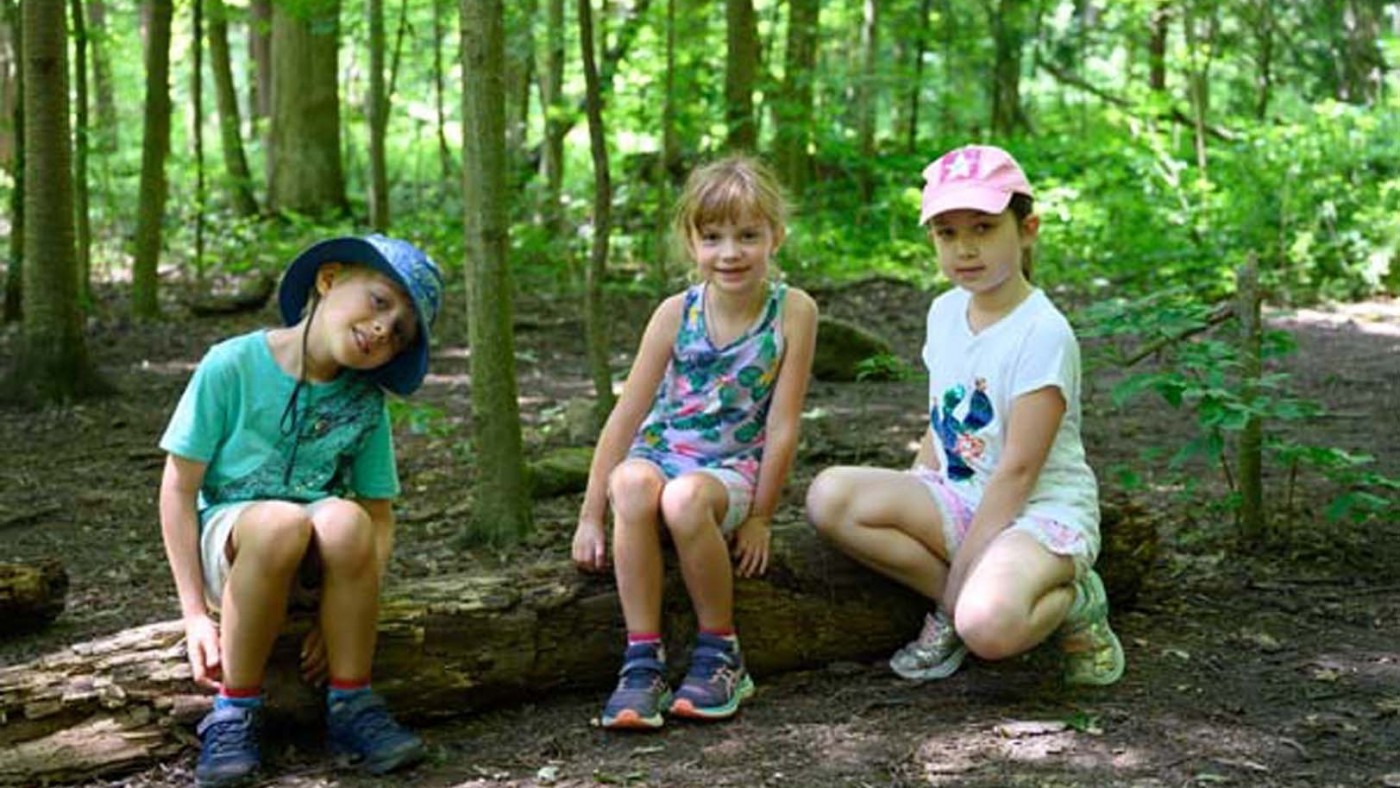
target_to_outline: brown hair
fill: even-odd
[[[1017,221],[1017,227],[1018,235],[1022,225],[1026,219],[1034,213],[1034,201],[1032,197],[1018,192],[1012,194],[1009,207]],[[1033,248],[1028,247],[1023,250],[1021,260],[1021,268],[1023,275],[1027,282],[1032,281],[1033,259]]]
[[[696,168],[689,176],[676,207],[673,226],[677,242],[688,251],[689,243],[704,225],[717,222],[736,222],[757,215],[768,223],[779,241],[785,236],[789,204],[776,177],[769,168],[757,159],[744,155],[733,155]]]

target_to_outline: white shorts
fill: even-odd
[[[205,587],[206,604],[215,612],[219,609],[223,591],[231,568],[227,548],[233,529],[239,518],[249,507],[262,501],[247,501],[223,506],[209,517],[202,527],[200,537],[200,555]],[[308,578],[299,572],[299,582],[294,585],[291,603],[295,608],[315,603],[315,594],[319,591],[319,577]],[[312,517],[322,505],[338,499],[329,497],[303,505],[308,517]],[[314,583],[304,582],[313,579]]]
[[[685,473],[703,473],[719,481],[726,491],[728,500],[726,512],[720,526],[723,535],[728,536],[736,530],[748,517],[751,508],[754,492],[753,487],[744,475],[735,470],[719,467],[696,467]],[[639,461],[646,462],[656,468],[667,481],[671,481],[662,467],[643,457],[631,456],[626,461]]]

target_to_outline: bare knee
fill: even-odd
[[[663,519],[675,542],[682,542],[696,535],[706,528],[712,528],[716,525],[712,487],[707,477],[692,474],[682,476],[667,483],[661,493],[661,511]]]
[[[817,475],[809,487],[806,498],[806,509],[807,519],[816,530],[824,535],[829,536],[843,525],[848,518],[849,505],[853,492],[848,476],[844,473],[842,468],[828,468]]]
[[[375,565],[376,545],[373,522],[364,508],[353,501],[342,499],[334,499],[321,504],[317,510],[313,522],[317,548],[322,562],[328,571],[354,571]]]
[[[1014,656],[1025,650],[1024,634],[1027,626],[1026,612],[1007,600],[994,597],[973,598],[965,596],[958,600],[955,616],[955,625],[959,636],[970,651],[982,659],[999,660]]]
[[[312,525],[303,508],[296,504],[268,501],[248,516],[256,518],[246,523],[240,523],[237,530],[235,561],[253,562],[264,576],[289,576],[294,572],[307,551],[311,539]]]
[[[625,462],[615,468],[609,478],[609,492],[612,506],[620,523],[624,524],[640,520],[647,520],[646,516],[656,511],[665,480],[655,467],[641,462]]]

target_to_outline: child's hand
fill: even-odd
[[[187,617],[184,622],[185,626],[187,657],[192,670],[192,678],[198,685],[214,690],[218,690],[221,673],[220,640],[218,629],[208,614],[203,613]]]
[[[736,563],[738,574],[742,577],[755,577],[765,573],[768,565],[771,535],[769,518],[760,516],[751,516],[742,523],[735,532],[733,538],[733,556]]]
[[[579,569],[589,572],[600,572],[608,569],[608,563],[606,539],[602,524],[592,519],[580,519],[572,542],[572,559]]]
[[[300,650],[300,665],[302,678],[308,685],[319,686],[324,683],[328,675],[328,660],[324,639],[318,625],[313,625],[306,635]]]

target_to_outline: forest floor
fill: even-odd
[[[1106,480],[1114,467],[1131,467],[1148,483],[1138,493],[1159,515],[1165,547],[1134,607],[1113,614],[1128,657],[1127,675],[1113,688],[1072,691],[1060,687],[1052,647],[995,665],[974,660],[946,681],[918,685],[901,682],[879,660],[759,678],[759,692],[730,724],[672,724],[656,735],[610,735],[590,725],[607,693],[557,694],[421,730],[432,750],[428,763],[392,781],[405,786],[646,785],[650,786],[1129,785],[1400,786],[1400,522],[1371,522],[1363,528],[1328,522],[1320,512],[1336,490],[1304,473],[1285,511],[1282,474],[1271,474],[1269,500],[1286,545],[1246,559],[1232,548],[1219,468],[1188,469],[1194,485],[1141,456],[1146,449],[1174,450],[1189,432],[1193,417],[1153,403],[1114,409],[1101,382],[1119,373],[1087,373],[1086,437],[1090,458]],[[155,445],[193,365],[213,340],[270,323],[273,311],[202,320],[169,303],[170,322],[153,327],[128,323],[120,296],[110,295],[87,325],[91,355],[123,393],[115,398],[31,413],[0,409],[0,562],[62,557],[71,581],[67,612],[41,633],[0,641],[0,665],[14,664],[68,644],[175,615],[178,608],[161,546],[155,500],[163,457]],[[399,430],[400,469],[406,484],[391,580],[567,551],[578,495],[538,503],[536,532],[513,555],[490,555],[457,547],[470,489],[468,361],[459,295],[444,316],[433,374],[415,401],[420,430]],[[1330,410],[1298,436],[1306,442],[1375,454],[1379,471],[1400,477],[1400,302],[1383,301],[1273,314],[1271,324],[1295,332],[1299,351],[1281,363],[1295,391]],[[798,521],[803,493],[815,472],[836,462],[905,466],[925,409],[921,383],[814,383],[803,442],[779,519]],[[580,321],[572,301],[528,295],[516,304],[523,418],[531,451],[568,442],[566,403],[588,395]],[[917,367],[928,293],[883,279],[816,294],[825,313],[857,320],[889,338],[900,356]],[[329,769],[317,751],[269,747],[265,786],[374,786],[381,781]],[[194,755],[188,755],[100,786],[173,786],[190,784]],[[609,310],[635,319],[614,329],[615,369],[625,368],[648,305],[634,298]],[[12,327],[0,334],[0,358],[12,358],[17,335]]]

